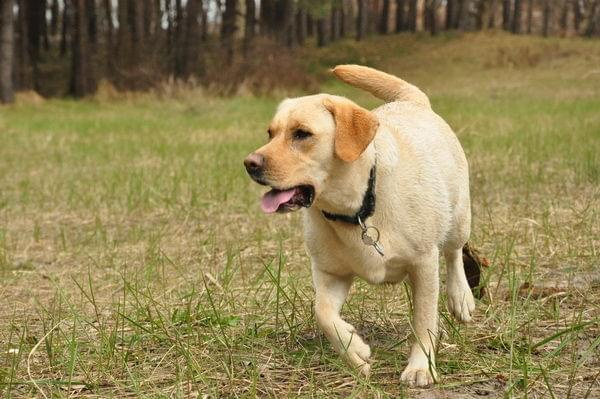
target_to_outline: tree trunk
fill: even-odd
[[[397,0],[396,5],[396,32],[398,33],[402,31],[406,30],[406,0]]]
[[[576,34],[579,34],[580,32],[581,23],[582,19],[582,13],[581,6],[578,0],[574,0],[573,3],[574,24],[574,29]],[[532,1],[534,0],[529,0]]]
[[[201,12],[201,40],[205,43],[208,39],[208,30],[209,26],[208,17],[208,9],[203,5]]]
[[[245,3],[246,8],[245,13],[244,39],[243,45],[244,53],[247,55],[250,51],[255,34],[256,20],[256,4],[255,0],[246,0]]]
[[[460,25],[461,14],[462,14],[464,6],[464,0],[456,0],[456,7],[454,12],[452,13],[454,14],[453,19],[453,26],[452,24],[453,29],[459,29]]]
[[[316,33],[316,22],[312,15],[311,14],[307,12],[307,32],[307,37],[314,37]]]
[[[498,3],[498,0],[491,0],[489,17],[488,22],[488,27],[492,29],[496,28],[496,15]]]
[[[118,25],[116,49],[116,61],[120,65],[129,65],[129,37],[127,25],[127,19],[128,21],[127,12],[128,8],[126,0],[118,0],[118,7],[117,11]]]
[[[236,18],[237,0],[225,0],[225,10],[223,15],[223,19],[221,33],[221,38],[226,54],[226,64],[230,66],[233,62],[234,56],[234,37],[236,29]]]
[[[477,3],[476,8],[476,28],[477,30],[481,30],[486,28],[485,24],[485,20],[488,13],[488,6],[489,4],[487,0],[482,0]]]
[[[164,14],[166,18],[166,37],[167,53],[171,54],[172,50],[174,37],[174,22],[172,12],[172,7],[171,0],[165,0],[164,5]]]
[[[295,44],[296,40],[295,39],[295,6],[293,0],[282,0],[281,7],[281,17],[282,33],[281,40],[283,44],[289,48],[292,48]]]
[[[142,60],[142,54],[145,54],[144,50],[145,48],[145,39],[143,31],[143,2],[131,1],[128,4],[128,23],[130,31],[130,50],[132,62],[133,65],[138,66]]]
[[[297,19],[296,24],[297,31],[296,33],[297,41],[299,45],[303,45],[308,34],[308,21],[307,14],[306,10],[301,6],[297,13],[296,18]]]
[[[350,31],[350,27],[348,23],[352,21],[352,16],[349,12],[348,1],[344,0],[339,2],[340,18],[340,36],[345,37],[349,35]]]
[[[588,16],[588,23],[585,34],[586,36],[591,37],[600,33],[599,23],[600,15],[600,0],[595,0],[591,5]]]
[[[379,32],[379,25],[380,21],[379,6],[380,0],[367,0],[366,5],[367,3],[367,34],[373,34]]]
[[[411,32],[416,32],[417,28],[417,10],[418,0],[409,0],[408,17],[408,30],[413,31]]]
[[[88,23],[88,37],[91,44],[95,46],[97,43],[97,17],[96,13],[95,0],[86,0],[86,12]]]
[[[563,1],[560,18],[560,23],[561,35],[563,36],[567,36],[568,24],[569,0],[563,0]]]
[[[177,77],[181,77],[183,74],[183,51],[184,53],[183,45],[185,32],[184,31],[184,15],[183,8],[181,0],[176,0],[173,21],[174,26],[173,33],[173,39],[172,46],[174,53],[174,75]]]
[[[472,0],[460,0],[460,6],[458,16],[458,24],[457,28],[462,31],[466,31],[469,27],[470,5]]]
[[[159,39],[159,35],[163,30],[162,23],[163,17],[163,13],[161,4],[161,0],[155,0],[155,4],[153,8],[154,14],[154,22],[152,35],[156,38]]]
[[[58,0],[51,0],[50,12],[51,12],[50,28],[50,32],[51,36],[56,36],[58,33],[58,27],[59,13],[60,15]]]
[[[16,62],[14,67],[16,74],[16,87],[19,89],[30,89],[32,86],[32,76],[31,67],[29,59],[28,46],[28,34],[26,10],[27,5],[25,0],[19,0],[18,5],[17,30],[18,34],[16,43],[17,47],[16,56]]]
[[[368,19],[367,0],[358,0],[358,12],[357,21],[356,36],[356,40],[360,41],[366,37],[367,26],[368,24]]]
[[[13,0],[0,0],[0,103],[10,103],[14,101],[13,74],[14,52],[13,7]]]
[[[438,34],[437,11],[439,5],[438,0],[427,0],[426,3],[426,9],[425,9],[427,25],[430,32],[433,37]]]
[[[62,19],[61,35],[60,50],[60,55],[62,56],[66,55],[68,47],[68,42],[67,44],[69,30],[70,20],[70,4],[69,4],[71,0],[64,0],[63,6]]]
[[[307,32],[307,37],[314,37],[316,33],[316,22],[312,15],[307,11],[307,17],[306,15],[307,20],[307,24],[306,25],[307,29],[306,34]]]
[[[336,41],[340,39],[342,32],[342,13],[341,9],[337,6],[333,6],[331,10],[331,41]]]
[[[275,33],[276,19],[276,0],[261,0],[260,5],[260,20],[261,34],[270,36]]]
[[[113,35],[114,31],[112,9],[112,4],[111,0],[104,0],[104,7],[106,23],[107,48],[107,55],[109,58],[112,53]]]
[[[154,22],[153,20],[154,14],[153,10],[154,6],[154,2],[150,0],[145,1],[140,3],[143,5],[143,13],[142,17],[143,21],[143,34],[146,39],[150,39],[152,34],[152,27]]]
[[[511,26],[511,0],[503,0],[502,11],[503,11],[502,16],[502,26],[504,30],[509,31]]]
[[[456,25],[456,22],[457,0],[447,0],[446,9],[446,17],[445,26],[446,30],[448,30],[455,29]]]
[[[551,31],[551,1],[549,0],[544,0],[543,17],[543,22],[542,33],[544,37],[548,37],[550,35]]]
[[[522,32],[522,4],[521,0],[514,0],[514,10],[512,22],[512,33],[517,34],[523,33]]]
[[[379,33],[382,34],[388,34],[389,32],[389,21],[390,15],[391,1],[389,0],[383,0],[383,5],[381,13],[381,17],[379,23]]]
[[[528,0],[527,9],[527,33],[530,34],[532,33],[533,12],[533,0]]]
[[[48,31],[48,22],[46,17],[47,7],[47,0],[42,0],[39,6],[41,10],[39,18],[41,38],[43,42],[44,50],[48,51],[50,47]]]
[[[91,63],[89,57],[89,51],[87,35],[88,31],[86,11],[86,0],[73,0],[73,9],[74,13],[73,24],[72,57],[72,68],[70,88],[70,93],[76,97],[82,97],[95,92],[95,84],[91,67]]]
[[[199,49],[200,37],[200,27],[198,23],[198,18],[200,11],[202,8],[202,0],[188,0],[186,7],[186,20],[185,33],[183,37],[183,47],[181,67],[178,77],[187,78],[196,73],[202,76],[203,72],[203,67],[199,63],[200,47]]]
[[[27,44],[29,59],[32,69],[32,78],[34,90],[39,91],[40,88],[38,63],[40,59],[41,41],[44,37],[45,23],[45,16],[46,4],[45,0],[28,0],[27,5],[25,9],[25,13],[27,17],[27,30],[28,44]]]
[[[114,63],[114,30],[113,21],[112,4],[111,0],[104,0],[104,7],[106,23],[106,70],[109,77],[113,76],[114,70],[115,70]]]
[[[326,15],[317,20],[317,43],[318,47],[323,47],[329,44],[330,32],[330,18]]]

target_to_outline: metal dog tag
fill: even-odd
[[[365,231],[362,235],[362,240],[365,245],[370,246],[374,245],[375,243],[375,241],[371,238],[373,237],[368,236]]]
[[[373,226],[366,226],[359,217],[359,224],[361,228],[362,232],[361,234],[361,238],[364,244],[368,246],[373,246],[376,251],[382,256],[384,256],[383,247],[379,242],[380,234],[379,230]],[[375,236],[368,235],[370,230]]]
[[[376,242],[374,242],[373,246],[378,253],[383,257],[384,256],[383,247],[378,241]]]

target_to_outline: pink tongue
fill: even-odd
[[[287,202],[295,195],[296,189],[292,187],[292,189],[281,191],[272,190],[264,194],[261,201],[261,206],[262,210],[266,213],[272,213],[276,212],[280,205]]]

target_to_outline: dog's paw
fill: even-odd
[[[416,366],[410,363],[401,374],[401,381],[411,387],[425,387],[433,384],[437,379],[437,375],[433,367],[431,371],[430,371],[428,366],[420,364]]]
[[[370,375],[371,363],[371,351],[369,345],[365,343],[355,330],[354,327],[347,323],[345,323],[343,327],[343,331],[338,331],[338,345],[336,345],[338,351],[350,366],[354,368],[362,374],[366,376]]]
[[[369,376],[371,367],[371,351],[369,345],[363,342],[361,338],[356,334],[354,334],[351,341],[343,355],[348,363],[358,371],[365,376]]]
[[[473,294],[468,286],[454,285],[448,286],[448,307],[450,311],[457,320],[463,322],[470,322],[472,318],[472,314],[475,309],[475,302]]]

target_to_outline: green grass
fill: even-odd
[[[359,329],[374,351],[373,374],[369,380],[358,378],[338,358],[315,326],[309,263],[302,245],[300,215],[264,216],[257,208],[261,189],[247,178],[242,166],[243,157],[266,140],[266,127],[280,97],[213,98],[194,92],[175,98],[143,95],[115,100],[25,102],[0,109],[0,397],[189,397],[388,396],[416,394],[399,383],[410,343],[407,289],[402,286],[371,286],[357,281],[342,314]],[[600,397],[600,82],[598,41],[529,38],[489,34],[434,38],[401,36],[374,39],[365,43],[343,42],[328,50],[301,50],[307,68],[319,74],[333,63],[349,61],[376,65],[420,85],[431,97],[434,109],[451,124],[461,139],[470,161],[474,220],[472,241],[492,263],[485,273],[490,296],[478,304],[474,323],[465,326],[452,321],[441,299],[440,322],[444,333],[437,358],[441,381],[430,393],[451,396],[491,393],[488,397]],[[368,95],[329,80],[323,83],[323,91],[346,95],[369,107],[379,103]]]

